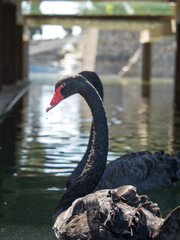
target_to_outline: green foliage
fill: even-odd
[[[25,14],[42,14],[40,10],[40,4],[42,3],[38,2],[22,2],[21,6],[22,10],[22,13]]]
[[[36,2],[35,2],[32,4],[31,5],[30,13],[33,14],[42,14],[40,10],[40,4],[42,3]]]
[[[89,15],[173,15],[174,8],[172,4],[159,2],[109,2],[91,2],[91,5],[86,6],[85,4],[80,7],[79,10],[80,14]]]
[[[103,2],[81,1],[74,1],[72,2],[77,4],[76,5],[75,15],[173,15],[174,13],[174,6],[172,3],[166,2],[154,2],[136,1],[130,2],[132,1],[116,2],[118,1],[112,2]],[[22,9],[23,13],[36,14],[43,14],[40,10],[40,2],[32,2],[24,3],[22,1]],[[66,4],[65,0],[64,2],[60,2],[60,3],[65,5]],[[53,0],[52,2],[52,7],[53,5]]]

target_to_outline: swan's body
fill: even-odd
[[[134,153],[127,154],[111,162],[107,165],[102,177],[97,186],[95,190],[110,188],[116,188],[120,186],[127,185],[132,185],[136,187],[138,191],[144,191],[165,188],[173,186],[174,182],[180,180],[180,153],[173,155],[164,154],[164,152],[162,151],[156,153],[152,153],[148,151],[142,151]],[[85,165],[91,146],[93,135],[93,124],[92,122],[91,132],[87,149],[82,159],[78,165],[74,170],[69,178],[67,183],[67,187],[70,188],[76,180],[77,177],[79,176]],[[88,71],[84,71],[79,74],[84,77],[95,87],[99,94],[102,100],[103,98],[103,87],[100,79],[95,72]]]
[[[160,214],[160,211],[157,205],[149,201],[146,196],[138,196],[136,192],[136,188],[132,186],[124,186],[116,189],[104,190],[92,193],[96,187],[103,174],[105,167],[108,148],[108,132],[106,116],[102,102],[94,87],[84,78],[80,75],[70,75],[59,80],[55,88],[55,92],[47,111],[48,111],[64,99],[76,93],[81,94],[87,102],[92,112],[93,118],[93,130],[92,141],[88,157],[83,169],[73,185],[65,193],[59,202],[54,214],[54,218],[55,222],[53,227],[57,238],[61,239],[72,240],[113,240],[117,239],[126,240],[140,240],[155,239],[159,236],[159,240],[164,240],[159,234],[163,234],[164,229],[172,223],[176,222],[176,225],[172,228],[173,235],[169,232],[169,236],[179,236],[178,229],[180,226],[180,222],[177,221],[180,216],[180,212],[178,207],[170,216],[172,217],[168,221],[163,219]],[[96,107],[93,106],[95,102]]]
[[[114,188],[125,185],[129,184],[135,186],[138,191],[143,191],[159,189],[165,188],[173,186],[174,182],[180,179],[180,153],[171,156],[162,152],[157,152],[153,154],[148,151],[141,151],[143,152],[138,152],[124,155],[120,158],[109,163],[106,168],[102,177],[97,185],[95,190],[110,188]]]
[[[164,221],[164,220],[161,216],[160,211],[157,205],[149,201],[146,196],[138,196],[135,187],[131,186],[125,186],[112,190],[101,190],[90,194],[73,202],[70,208],[62,214],[58,216],[54,225],[54,229],[57,236],[60,236],[64,239],[71,239],[75,240],[79,239],[84,240],[91,239],[95,240],[102,239],[106,240],[113,239],[149,239]]]

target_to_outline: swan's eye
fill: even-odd
[[[66,83],[64,82],[60,85],[62,88],[66,86]]]

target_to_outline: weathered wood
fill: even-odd
[[[166,15],[75,15],[51,14],[25,14],[23,15],[24,19],[37,19],[35,20],[42,19],[46,20],[45,19],[58,18],[62,19],[66,18],[73,19],[79,19],[83,20],[87,19],[92,20],[94,19],[99,20],[116,20],[114,21],[121,20],[132,20],[143,21],[141,20],[147,21],[145,20],[152,21],[167,21],[171,20],[174,16]]]
[[[145,43],[152,42],[163,39],[165,37],[170,36],[173,34],[172,23],[170,21],[167,23],[161,24],[161,25],[156,27],[152,29],[146,30],[141,31],[140,36],[140,43],[144,44]]]
[[[151,43],[144,43],[142,46],[143,50],[142,48],[142,80],[145,81],[149,81],[151,76]]]
[[[2,88],[2,36],[0,33],[0,92]],[[0,31],[2,31],[2,0],[0,0]]]
[[[176,41],[177,43],[176,46],[177,44],[176,55],[175,72],[175,102],[178,107],[180,107],[180,23],[178,24],[177,24]]]
[[[115,2],[115,0],[90,0],[93,2]],[[66,1],[81,2],[85,2],[85,0],[66,0]],[[26,0],[28,3],[28,1],[33,2],[40,2],[44,0]],[[165,2],[176,2],[176,0],[162,0]],[[159,2],[159,0],[151,0],[151,2]],[[124,2],[124,0],[117,0],[120,2]],[[138,0],[131,0],[131,2],[135,2]],[[61,0],[63,1],[65,0]]]
[[[177,7],[176,24],[177,22],[176,29],[176,61],[175,78],[175,87],[176,89],[180,89],[180,0],[178,0]]]
[[[17,62],[16,77],[18,79],[23,79],[23,26],[21,25],[17,25],[16,30],[16,34],[17,32],[16,37],[17,35],[16,42],[16,64]]]
[[[178,0],[177,5],[176,22],[176,50],[175,67],[175,93],[175,99],[176,109],[179,109],[180,107],[180,0]]]
[[[176,51],[176,66],[175,75],[176,85],[180,90],[180,23],[177,24],[176,40],[177,47],[175,48],[177,48]]]
[[[77,25],[83,27],[97,27],[107,29],[118,29],[135,30],[139,30],[152,28],[161,26],[161,24],[169,24],[170,20],[175,16],[155,16],[149,15],[145,16],[133,15],[124,16],[110,15],[102,16],[104,15],[82,15],[84,16],[78,15],[49,15],[51,14],[46,15],[40,14],[42,15],[34,14],[23,15],[24,20],[24,24],[27,26],[41,26],[42,24],[59,25],[57,24],[62,25],[66,27],[71,27],[75,25]]]
[[[14,4],[8,3],[4,3],[3,5],[2,3],[2,7],[3,15],[2,13],[3,21],[2,35],[3,37],[3,84],[11,84],[15,83],[16,79],[16,7]]]
[[[28,43],[29,45],[28,41],[26,41],[24,40],[22,44],[23,44],[23,60],[22,67],[23,75],[23,79],[27,79],[28,77],[28,58],[29,60],[28,53]]]

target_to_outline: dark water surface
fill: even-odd
[[[84,100],[78,94],[64,101],[46,115],[45,110],[52,96],[54,89],[54,83],[32,83],[28,92],[18,103],[13,110],[7,116],[5,120],[0,126],[0,240],[26,240],[55,239],[54,233],[51,229],[52,225],[52,214],[60,197],[64,191],[66,184],[67,177],[81,159],[82,156],[85,151],[88,140],[91,122],[91,114]],[[145,150],[156,151],[164,149],[167,153],[174,153],[180,151],[180,113],[174,106],[174,97],[172,80],[153,80],[150,86],[141,86],[140,81],[104,79],[105,102],[105,106],[107,113],[109,129],[109,150],[108,161],[111,161],[121,155],[136,151]],[[172,188],[159,191],[147,192],[151,199],[159,204],[164,216],[175,207],[180,204],[180,181]]]

